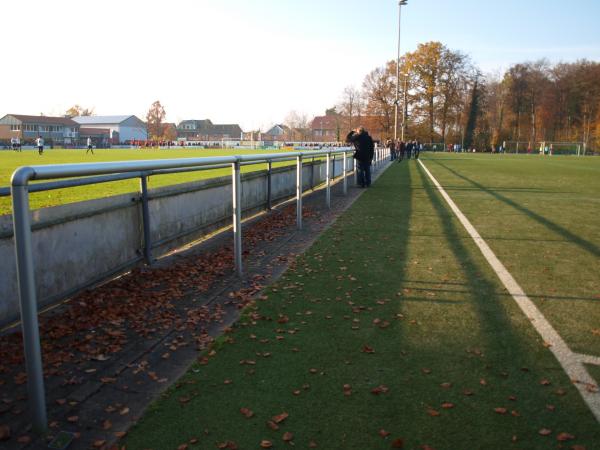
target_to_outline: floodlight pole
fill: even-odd
[[[398,134],[398,109],[399,103],[400,63],[401,23],[401,12],[402,6],[406,5],[408,0],[399,0],[398,5],[399,12],[398,15],[398,44],[397,49],[396,72],[396,91],[395,96],[394,129],[394,140],[397,140]]]

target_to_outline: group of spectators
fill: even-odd
[[[371,186],[371,166],[374,155],[374,141],[367,131],[363,127],[359,127],[353,130],[347,135],[346,142],[353,144],[355,148],[354,157],[357,161],[357,165],[358,185],[363,188]],[[384,143],[390,152],[390,160],[399,162],[405,159],[418,159],[421,152],[424,148],[423,144],[416,140],[405,142],[399,139],[395,140],[389,139]]]
[[[406,158],[407,159],[412,159],[410,158],[418,159],[420,153],[424,148],[423,144],[416,140],[404,142],[403,140],[398,139],[394,140],[389,138],[384,145],[390,150],[390,161],[398,160],[399,162]]]

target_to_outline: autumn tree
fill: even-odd
[[[355,86],[348,86],[343,90],[342,97],[338,105],[338,108],[343,119],[342,126],[346,129],[352,129],[356,127],[360,121],[364,107],[362,93]]]
[[[66,115],[69,119],[70,118],[81,116],[92,116],[94,113],[94,108],[84,108],[77,104],[75,104],[65,112],[65,117]]]
[[[310,140],[310,136],[311,134],[309,124],[308,116],[304,113],[300,113],[292,109],[287,115],[284,121],[285,125],[289,126],[290,135],[288,139],[293,141],[298,140]]]
[[[363,86],[365,101],[365,115],[372,116],[376,123],[378,129],[374,131],[390,137],[393,126],[394,119],[395,84],[393,74],[393,63],[389,62],[386,66],[377,68],[368,74],[363,82]]]
[[[165,110],[159,101],[155,101],[151,106],[146,116],[148,135],[150,139],[155,140],[161,140],[163,137],[163,122],[166,116]]]
[[[448,128],[450,123],[456,122],[455,117],[463,113],[462,100],[465,94],[461,89],[468,77],[472,76],[473,69],[468,57],[460,52],[451,50],[439,42],[430,42],[425,44],[420,44],[415,52],[405,54],[405,64],[409,74],[413,91],[412,108],[415,114],[426,118],[428,134],[426,138],[431,142],[435,142],[439,138],[445,141]]]

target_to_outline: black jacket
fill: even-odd
[[[346,137],[346,141],[352,143],[356,149],[353,157],[359,161],[363,163],[371,163],[374,155],[374,143],[370,135],[365,131],[362,132],[364,133],[358,134],[352,130]]]

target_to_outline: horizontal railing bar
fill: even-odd
[[[86,177],[52,182],[29,184],[29,192],[37,192],[90,185],[94,184],[118,181],[137,178],[143,175],[151,176],[152,175],[160,175],[191,172],[226,168],[230,167],[230,164],[215,164],[211,165],[189,167],[184,169],[180,168],[162,169],[125,173]],[[282,162],[288,162],[295,161],[295,157],[289,157],[289,153],[285,153],[286,159],[277,155],[273,155],[273,161]],[[269,162],[264,160],[254,160],[241,163],[242,166],[249,166]],[[10,187],[0,187],[0,197],[11,195]]]
[[[294,158],[298,156],[316,156],[339,153],[340,154],[351,151],[350,149],[340,149],[338,150],[319,150],[303,152],[292,152],[271,154],[246,155],[211,157],[153,160],[122,161],[99,163],[84,163],[53,165],[39,165],[19,168],[13,173],[12,184],[17,185],[27,184],[32,180],[37,180],[63,178],[81,176],[102,175],[126,172],[143,172],[159,170],[195,167],[225,164],[252,162],[266,162]]]

